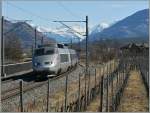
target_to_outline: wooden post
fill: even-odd
[[[67,112],[67,94],[68,82],[68,75],[67,73],[66,77],[65,90],[65,112]]]
[[[48,76],[48,81],[47,94],[47,107],[46,112],[49,112],[49,78]]]
[[[99,82],[100,92],[100,106],[99,109],[100,107],[99,111],[102,112],[103,102],[103,76],[102,74],[101,81]]]
[[[20,108],[22,109],[20,109],[22,113],[23,111],[23,81],[21,79],[20,84]]]
[[[111,110],[113,110],[113,95],[114,97],[113,92],[113,76],[115,75],[112,75],[111,80],[112,78],[111,83],[111,91],[112,95],[111,93],[112,100],[111,98],[112,104],[111,102],[112,106]]]
[[[80,78],[81,74],[79,74],[79,83],[78,96],[78,112],[80,112]]]
[[[89,104],[90,100],[90,68],[88,71],[88,95],[86,96],[88,96],[87,100],[88,100],[87,104]]]
[[[85,100],[84,104],[85,102],[84,107],[85,110],[86,108],[87,103],[86,96],[87,98],[87,93],[86,89],[87,90],[86,86],[87,82],[86,84],[87,74],[87,70],[84,77],[85,81],[85,89],[84,88],[85,95],[84,102]]]
[[[96,87],[96,67],[95,69],[95,89]]]
[[[107,65],[107,77],[106,90],[106,112],[108,112],[108,105],[109,103],[108,104],[109,94],[109,88],[108,90],[109,84],[109,67],[108,66],[110,65]]]
[[[4,44],[5,46],[4,41],[3,33],[3,29],[4,25],[3,27],[4,23],[4,16],[2,16],[1,23],[1,77],[4,77],[5,76],[4,72],[5,74],[4,69],[4,55],[5,57],[4,52],[4,48],[5,50]]]

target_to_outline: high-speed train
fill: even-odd
[[[76,51],[72,49],[68,49],[68,47],[66,45],[57,43],[53,43],[53,44],[42,45],[40,46],[36,49],[34,51],[32,59],[33,65],[33,71],[37,73],[38,72],[40,72],[53,73],[57,75],[63,72],[67,71],[72,67],[77,65],[78,63],[78,57]]]

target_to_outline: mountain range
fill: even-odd
[[[3,33],[6,43],[8,39],[9,41],[12,36],[15,38],[13,39],[18,38],[20,40],[22,48],[25,49],[31,49],[32,45],[34,44],[35,34],[35,28],[34,28],[25,22],[20,22],[14,23],[10,21],[6,20],[4,20],[4,33]],[[44,41],[47,43],[52,42],[54,42],[54,40],[49,38],[48,37],[43,35],[41,32],[37,31],[36,30],[37,44],[40,44],[42,39],[42,37],[44,37]]]
[[[145,10],[141,10],[125,18],[112,24],[102,23],[92,28],[89,35],[89,41],[95,41],[103,39],[103,40],[108,39],[116,39],[124,41],[126,40],[130,41],[133,38],[138,38],[134,40],[148,40],[149,34],[148,32],[149,28],[149,9],[143,9]],[[31,48],[34,43],[35,32],[35,28],[29,24],[24,22],[16,22],[16,23],[6,20],[4,20],[4,37],[6,41],[10,39],[12,36],[17,38],[21,40],[21,43],[22,47],[25,51],[31,49]],[[70,43],[71,41],[71,37],[73,42],[78,42],[79,40],[79,36],[76,34],[74,34],[69,30],[65,28],[60,29],[62,30],[49,31],[49,33],[42,33],[42,32],[39,28],[37,31],[37,44],[41,44],[42,37],[44,37],[44,43],[57,42],[61,42]],[[75,30],[83,31],[84,30],[78,29]],[[80,40],[84,38],[82,36]]]
[[[111,26],[112,25],[105,22],[103,22],[99,24],[90,29],[90,35],[93,35],[100,32],[105,29]]]
[[[123,39],[138,38],[148,39],[149,35],[148,31],[149,29],[149,9],[143,9],[145,10],[141,10],[123,19],[119,21],[107,28],[102,30],[99,32],[93,33],[89,35],[90,39],[88,40],[93,41],[99,40],[103,38],[104,39],[108,38],[111,39]]]

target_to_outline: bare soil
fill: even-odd
[[[118,111],[121,112],[148,112],[149,108],[148,96],[147,98],[147,96],[145,87],[142,81],[141,75],[140,75],[139,71],[133,70],[135,71],[131,71],[127,86],[124,91],[123,96],[122,100],[121,98],[121,103],[118,107]]]

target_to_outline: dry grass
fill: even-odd
[[[128,81],[127,87],[125,88],[124,95],[123,93],[124,98],[122,98],[120,106],[118,107],[118,111],[125,112],[147,112],[148,110],[148,100],[146,92],[146,90],[143,83],[142,84],[142,80],[138,71],[133,71],[129,74],[131,74]]]
[[[87,107],[86,111],[91,112],[99,112],[99,107],[100,103],[99,105],[100,101],[99,96],[97,96]]]
[[[55,111],[56,107],[58,110],[59,109],[61,108],[57,108],[59,106],[64,105],[65,93],[65,88],[64,88],[60,90],[55,93],[56,94],[50,95],[50,104],[51,102],[50,109],[51,111]],[[39,101],[35,103],[31,102],[29,102],[25,111],[35,111],[33,112],[37,111],[37,112],[41,111],[41,112],[45,111],[46,103],[47,101],[46,96],[44,97],[39,98]],[[78,96],[78,89],[79,91],[78,83],[80,82],[76,81],[73,81],[68,87],[68,91],[67,95],[68,99],[67,103],[73,102],[77,100]],[[79,95],[84,95],[85,79],[83,75],[81,78],[81,94]],[[103,70],[99,70],[102,68],[97,68],[96,84],[98,85],[99,84],[100,76],[102,75],[101,71]],[[95,76],[91,76],[90,87],[91,88],[93,88],[95,85]],[[106,75],[107,71],[107,67],[108,63],[109,63],[113,64],[113,60],[111,61],[107,63],[106,62],[104,74]],[[114,69],[113,69],[109,72],[112,72]],[[116,65],[115,69],[117,66],[117,63]],[[96,107],[98,105],[97,103]],[[90,109],[92,109],[91,107]]]
[[[100,103],[101,99],[100,101],[100,96],[99,95],[97,96],[96,97],[87,107],[86,111],[87,111],[90,112],[88,111],[93,112],[98,112],[99,110]],[[111,69],[110,71],[109,69],[109,73],[111,73],[118,67],[118,63],[117,62],[113,62],[115,61],[113,60],[109,62],[105,65],[104,70],[102,68],[97,71],[97,75],[98,74],[101,76],[103,72],[105,78],[106,76],[107,78],[107,66],[110,62],[112,68]],[[109,99],[110,102],[112,97],[111,86],[111,84],[108,89],[110,89],[107,91],[109,91],[109,95],[108,93],[109,96],[110,101]],[[117,85],[116,84],[116,80],[117,82],[116,77],[114,81],[113,79],[113,85],[114,91],[112,92],[115,92]],[[115,63],[115,66],[113,66],[113,63]],[[105,98],[104,96],[103,100]],[[105,106],[104,103],[103,106]],[[105,92],[106,94],[106,89]],[[110,103],[111,106],[111,101]]]

